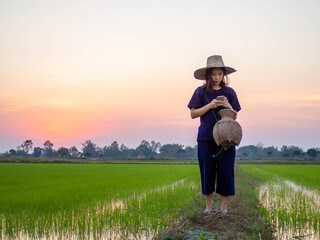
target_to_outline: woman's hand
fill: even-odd
[[[218,105],[219,107],[222,101],[217,99],[213,99],[210,103],[210,108],[213,109],[218,107]]]
[[[226,108],[230,109],[234,110],[233,109],[229,102],[228,101],[228,100],[225,96],[223,100],[217,100],[216,102],[217,106],[225,107]]]
[[[209,103],[206,105],[202,107],[197,109],[195,108],[191,108],[191,118],[193,118],[193,119],[201,116],[207,112],[208,111],[215,108],[219,107],[219,106],[231,109],[233,110],[232,106],[229,103],[226,97],[225,96],[223,100],[214,99]]]

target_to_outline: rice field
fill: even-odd
[[[20,163],[1,163],[0,168],[0,239],[7,239],[152,239],[170,223],[181,220],[182,210],[190,208],[192,200],[200,189],[200,182],[199,169],[197,165],[129,164],[70,164]],[[240,165],[241,169],[245,171],[261,183],[257,189],[262,213],[266,222],[273,226],[275,239],[320,239],[320,194],[320,165]]]
[[[274,227],[274,235],[276,239],[307,239],[309,240],[320,239],[320,196],[319,192],[320,186],[320,165],[242,165],[241,168],[245,170],[251,175],[259,179],[264,183],[257,189],[262,212],[266,222]]]
[[[151,239],[170,222],[179,221],[181,209],[190,207],[191,201],[200,188],[200,179],[198,165],[165,165],[109,164],[44,164],[2,163],[0,167],[0,235],[2,239],[20,238],[27,239],[120,239],[136,238],[143,239]]]

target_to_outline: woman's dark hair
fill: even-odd
[[[213,87],[213,81],[211,75],[212,74],[212,70],[216,68],[210,68],[206,70],[206,81],[203,86],[205,89],[205,91],[212,91]],[[223,73],[223,80],[219,83],[221,84],[219,84],[222,89],[224,87],[228,84],[225,81],[225,77],[227,77],[226,74],[226,69],[223,67],[219,68],[222,69]],[[228,79],[227,80],[228,82]]]

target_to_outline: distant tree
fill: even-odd
[[[156,152],[160,149],[161,145],[160,143],[156,143],[155,141],[151,141],[151,143],[145,140],[142,140],[142,141],[138,147],[137,146],[136,151],[137,155],[142,156],[144,156],[148,158],[155,157],[156,157],[158,153]]]
[[[290,156],[290,151],[288,147],[289,146],[283,145],[281,148],[281,153],[282,157],[287,158]]]
[[[311,148],[307,150],[306,154],[311,157],[314,158],[317,156],[317,150],[313,148]]]
[[[69,148],[69,152],[71,156],[72,157],[76,158],[81,155],[80,154],[80,153],[76,147],[77,146],[71,146],[73,147]]]
[[[118,156],[123,157],[132,157],[131,154],[132,156],[132,151],[135,152],[133,149],[130,149],[127,147],[122,143],[119,149],[120,153],[120,155]]]
[[[197,156],[197,146],[191,147],[192,146],[188,146],[184,149],[186,152],[186,157],[189,158],[196,158]]]
[[[264,159],[265,157],[269,158],[274,157],[278,157],[279,155],[279,151],[276,147],[272,146],[264,148],[263,149],[263,155]]]
[[[17,156],[25,156],[25,154],[26,154],[24,150],[22,150],[21,146],[17,146],[16,155]]]
[[[43,143],[44,147],[44,155],[47,157],[54,157],[54,153],[53,148],[54,144],[49,140],[46,140],[44,144]]]
[[[303,151],[300,147],[294,146],[289,146],[283,145],[281,149],[282,156],[286,158],[293,157],[295,157],[300,156]]]
[[[283,152],[282,157],[287,158],[291,157],[290,156],[288,153],[284,153]]]
[[[149,142],[145,140],[142,140],[142,141],[138,147],[137,146],[136,151],[139,157],[140,156],[151,157],[152,155],[152,151],[151,146]]]
[[[168,148],[164,147],[165,145],[161,147],[160,152],[161,157],[167,157],[168,155]]]
[[[255,158],[257,157],[258,153],[257,153],[259,149],[257,148],[259,147],[252,145],[248,145],[250,146],[243,146],[238,148],[236,152],[238,156],[242,156],[244,152],[245,153],[248,155],[246,157],[250,159]]]
[[[54,145],[50,140],[46,140],[44,144],[43,144],[45,148],[52,148]]]
[[[21,143],[21,147],[26,154],[27,156],[28,154],[28,153],[32,148],[33,144],[32,140],[26,140],[25,143],[24,141],[22,145]]]
[[[166,144],[162,146],[161,145],[160,152],[161,156],[164,157],[178,157],[177,152],[178,154],[178,150],[183,149],[183,145],[177,144]]]
[[[33,156],[36,157],[40,157],[42,155],[43,149],[39,147],[35,147],[33,151]]]
[[[257,151],[256,155],[258,159],[261,159],[263,155],[263,147],[264,145],[261,141],[257,143],[257,147],[258,151]]]
[[[103,157],[103,149],[99,147],[96,147],[96,152],[98,157],[101,158]]]
[[[186,155],[186,151],[185,150],[181,148],[182,149],[177,150],[176,156],[177,155],[179,159],[180,157],[180,159],[185,157]]]
[[[120,147],[120,151],[125,151],[129,149],[128,147],[127,147],[122,143]]]
[[[12,149],[10,149],[9,152],[11,155],[11,156],[15,156],[16,154],[16,150]]]
[[[259,149],[262,149],[264,145],[263,142],[259,141],[256,145]]]
[[[293,152],[293,156],[296,157],[300,157],[302,153],[301,150],[294,150]]]
[[[120,157],[124,157],[125,154],[128,153],[128,148],[126,147],[122,144],[121,147],[125,152],[121,153],[120,150],[119,145],[117,141],[113,141],[110,146],[106,146],[102,149],[103,151],[103,156],[106,157],[114,157],[112,158]]]
[[[96,144],[94,144],[91,140],[87,140],[86,142],[82,144],[83,146],[82,151],[84,155],[84,156],[89,157],[97,157],[98,155],[97,151],[97,147]]]
[[[151,146],[152,152],[157,153],[160,151],[161,145],[159,142],[155,142],[153,139],[151,142]]]
[[[111,143],[110,148],[111,153],[112,157],[117,157],[119,156],[120,148],[119,150],[119,145],[117,141],[115,141]]]
[[[11,152],[5,151],[4,153],[0,153],[0,157],[8,157],[13,156],[9,153]]]
[[[249,156],[250,155],[246,152],[243,152],[243,157],[245,158]]]
[[[69,155],[69,151],[68,148],[62,147],[60,147],[57,151],[58,156],[63,157],[67,157],[65,156]]]

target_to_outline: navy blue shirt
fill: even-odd
[[[200,108],[206,105],[218,96],[225,96],[230,104],[234,110],[239,111],[241,108],[235,91],[230,87],[226,86],[218,90],[206,91],[203,86],[199,86],[195,91],[188,105],[188,108]],[[211,110],[210,110],[200,117],[200,125],[198,131],[197,141],[213,141],[213,137],[212,133],[216,120]],[[218,112],[225,107],[218,107],[213,110],[219,121]],[[206,95],[209,99],[207,101]]]

